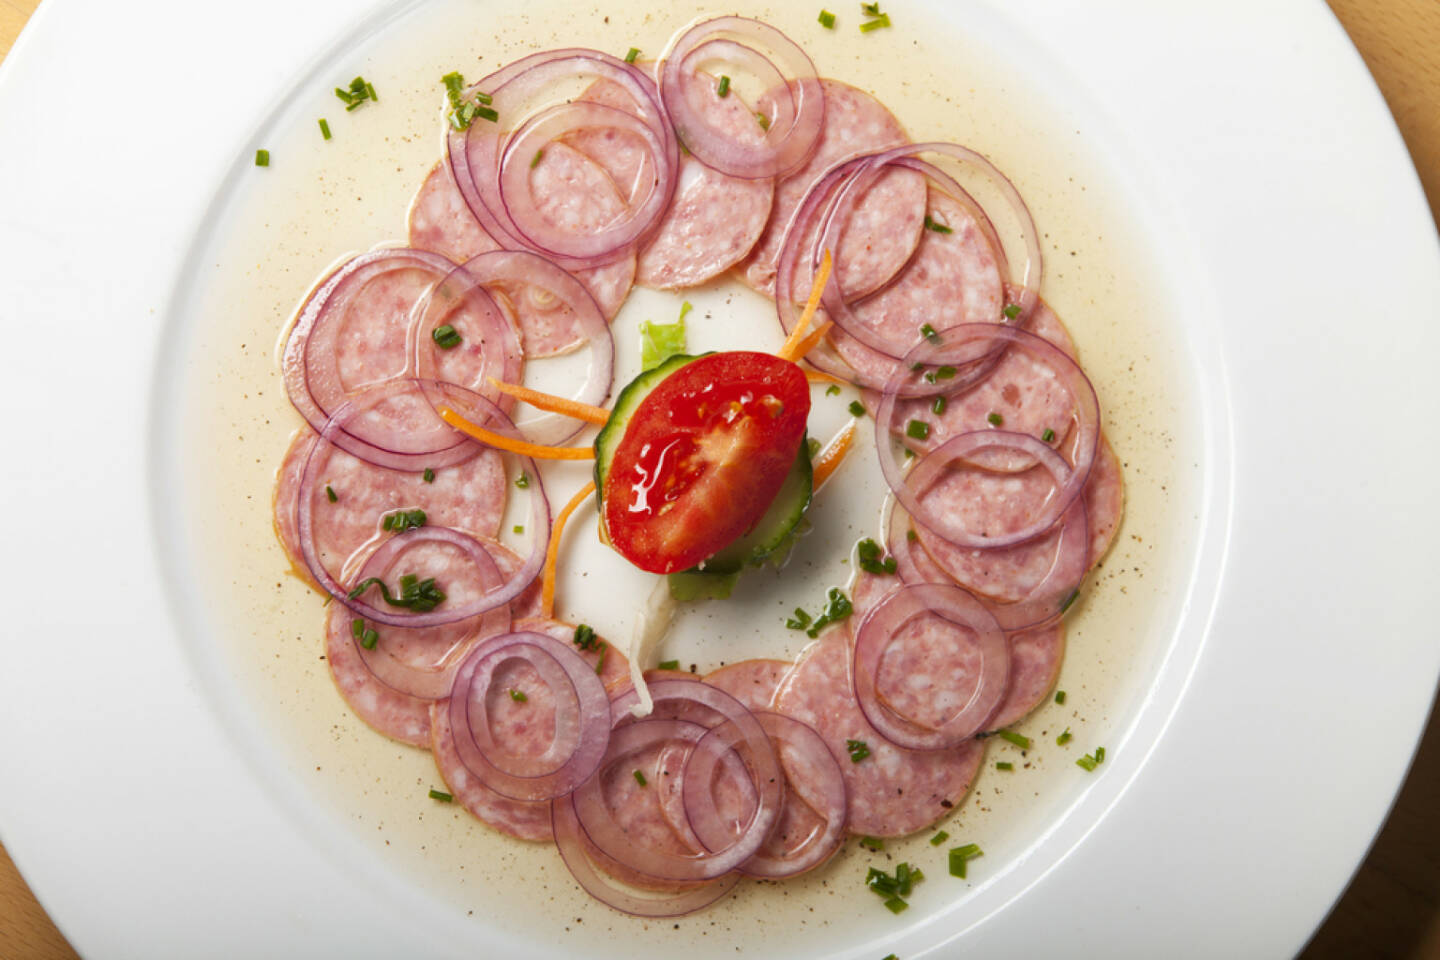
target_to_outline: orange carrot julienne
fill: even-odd
[[[837,433],[817,456],[813,464],[813,475],[812,486],[817,491],[834,472],[852,448],[856,427],[856,421],[852,420]]]
[[[804,358],[810,351],[816,347],[834,325],[834,321],[828,320],[818,327],[798,344],[791,359],[796,362]]]
[[[564,529],[569,517],[579,505],[591,496],[595,490],[595,481],[590,481],[577,492],[557,516],[547,548],[542,574],[542,608],[544,616],[553,619],[556,570],[559,545]]]
[[[805,307],[798,321],[786,341],[776,353],[780,358],[793,361],[798,359],[794,352],[806,339],[806,330],[814,316],[831,273],[832,263],[830,251],[826,249],[823,254],[822,260]]]
[[[437,409],[442,419],[453,427],[492,447],[532,458],[577,460],[594,458],[593,447],[560,447],[546,446],[504,436],[472,423],[447,407]]]
[[[556,396],[519,385],[507,383],[490,376],[489,381],[498,390],[542,410],[558,413],[588,422],[603,425],[609,421],[610,411],[603,408]]]

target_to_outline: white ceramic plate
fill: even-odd
[[[1101,949],[1109,955],[1278,955],[1298,950],[1358,863],[1394,796],[1429,706],[1440,657],[1426,592],[1439,525],[1427,505],[1437,455],[1425,439],[1440,410],[1424,361],[1440,347],[1440,259],[1418,184],[1382,102],[1339,27],[1320,4],[1073,5],[1043,1],[941,10],[887,3],[898,24],[963,21],[1063,110],[1029,122],[1083,128],[1165,274],[1165,295],[1183,354],[1185,449],[1194,453],[1185,542],[1166,546],[1183,573],[1143,649],[1153,653],[1141,684],[1108,722],[1112,755],[1101,777],[1075,781],[1040,829],[953,904],[933,897],[902,919],[818,932],[804,952],[857,957],[947,955],[959,947],[1013,957]],[[404,25],[404,11],[361,12],[337,1],[218,8],[160,0],[113,5],[47,0],[0,71],[0,305],[13,358],[4,389],[12,439],[5,484],[11,546],[1,567],[13,599],[0,682],[0,835],[69,940],[86,956],[277,955],[396,956],[647,954],[655,944],[624,921],[559,939],[535,936],[523,923],[476,919],[396,865],[294,770],[252,689],[231,682],[207,640],[220,630],[192,587],[207,576],[176,481],[182,378],[212,359],[194,355],[194,302],[220,215],[287,110],[345,65],[346,52]],[[697,926],[686,952],[767,955],[767,939],[735,929],[707,942]]]

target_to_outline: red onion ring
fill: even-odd
[[[784,176],[800,168],[808,160],[818,142],[825,110],[823,93],[812,61],[800,47],[778,30],[759,21],[734,15],[701,22],[676,35],[658,61],[659,92],[680,140],[699,161],[720,172],[745,180]],[[755,65],[756,72],[778,81],[765,95],[773,111],[761,145],[740,143],[710,123],[708,118],[691,104],[691,88],[700,84],[708,94],[713,91],[713,80],[699,69],[703,61],[716,58]],[[786,83],[783,72],[756,48],[772,51],[786,66],[793,81]]]
[[[477,119],[466,131],[451,130],[447,136],[448,160],[460,193],[484,229],[506,249],[531,249],[570,271],[609,263],[641,245],[659,226],[678,182],[679,146],[664,113],[654,82],[641,69],[600,51],[570,48],[533,54],[512,63],[465,90],[466,99],[483,90],[491,93],[491,106],[501,117],[497,124]],[[524,129],[551,128],[546,111],[516,123],[518,113],[550,83],[572,79],[577,72],[594,75],[620,84],[638,107],[634,116],[645,130],[643,137],[652,148],[656,174],[651,192],[639,203],[632,203],[627,214],[598,232],[586,235],[554,231],[506,188],[515,184],[518,173],[505,173],[512,160],[526,169],[535,152],[521,155],[511,144],[518,137],[529,139]],[[603,115],[585,107],[574,114],[592,118]]]
[[[387,630],[369,650],[356,639],[352,639],[357,654],[377,680],[395,690],[421,699],[438,700],[448,696],[459,661],[451,655],[435,666],[421,667],[399,661],[389,651],[395,636]],[[377,550],[371,554],[355,577],[357,582],[373,577],[384,579],[400,554],[419,543],[430,541],[450,542],[446,528],[420,527],[387,542],[400,545],[396,549],[385,552]],[[511,620],[509,605],[503,605],[491,609],[480,615],[481,621],[474,625],[473,638],[509,632]],[[479,571],[481,582],[491,588],[503,581],[499,568],[487,550],[483,555],[489,562],[482,562],[480,554],[466,549],[466,554]]]
[[[1009,644],[994,616],[972,595],[958,586],[939,584],[907,584],[890,591],[863,619],[856,630],[853,673],[856,699],[868,722],[889,741],[912,750],[937,750],[957,746],[981,731],[1004,697],[1009,676]],[[885,648],[908,622],[920,616],[935,616],[975,632],[983,661],[976,687],[966,705],[937,728],[919,724],[899,714],[879,694],[876,680]]]
[[[606,804],[598,777],[580,786],[571,797],[575,811],[590,841],[603,853],[631,869],[658,879],[686,881],[708,880],[729,872],[752,857],[768,836],[778,816],[781,793],[781,770],[768,736],[753,713],[731,695],[706,684],[671,679],[648,685],[657,709],[689,711],[701,706],[721,718],[713,728],[727,727],[727,743],[743,743],[747,750],[743,756],[760,800],[752,818],[738,836],[732,836],[723,850],[680,856],[658,851],[636,849],[631,838],[616,824]],[[611,702],[612,732],[606,763],[622,758],[672,735],[663,724],[692,722],[660,719],[635,720],[628,710],[640,697],[632,687]]]
[[[1060,618],[1065,601],[1081,583],[1090,565],[1090,534],[1084,496],[1076,496],[1069,507],[1058,519],[1059,530],[1054,559],[1044,578],[1022,599],[1012,602],[1000,602],[978,594],[977,598],[989,609],[1004,630],[1011,633]],[[896,504],[891,514],[887,544],[897,559],[897,572],[905,582],[954,582],[954,578],[925,546],[927,538],[940,536],[923,525],[915,524],[924,559],[917,559],[910,549],[906,532],[910,518],[903,508]],[[921,498],[952,457],[935,457],[946,445],[916,459],[905,478],[905,485]],[[1022,449],[1012,438],[1025,435],[996,430],[960,435],[973,438],[966,452],[997,448]],[[1055,474],[1057,487],[1062,487],[1070,470],[1057,455],[1041,461],[1046,468],[1064,467],[1063,471]],[[1026,443],[1022,448],[1028,453],[1033,447]],[[922,563],[930,569],[921,573]]]
[[[552,802],[552,828],[561,857],[574,878],[592,897],[619,911],[635,916],[656,918],[682,916],[705,908],[727,894],[740,880],[740,874],[730,873],[699,885],[664,895],[648,895],[620,886],[597,868],[596,863],[605,863],[610,860],[588,840],[570,799],[560,798]]]
[[[326,424],[309,455],[301,478],[297,519],[299,545],[307,567],[321,588],[360,617],[393,626],[420,627],[434,626],[472,617],[509,602],[532,582],[542,566],[550,534],[550,512],[539,471],[529,457],[518,458],[529,476],[531,551],[525,562],[500,586],[468,604],[447,605],[425,613],[405,612],[402,608],[378,607],[359,597],[353,599],[319,559],[314,536],[313,497],[307,492],[315,489],[326,457],[321,455],[353,417],[366,414],[377,401],[389,398],[399,387],[422,392],[428,403],[447,402],[502,435],[514,437],[518,434],[503,413],[485,398],[455,385],[428,381],[389,381],[367,390],[341,408]],[[469,535],[448,528],[426,526],[427,536],[446,540],[472,556],[478,564],[492,562],[483,545]],[[370,561],[386,565],[394,552],[405,548],[404,538],[416,532],[412,529],[380,544]]]
[[[442,311],[457,297],[467,296],[476,285],[489,289],[504,284],[526,285],[545,289],[572,310],[590,346],[589,374],[571,400],[601,407],[613,387],[614,342],[608,321],[587,287],[577,277],[544,258],[531,252],[498,250],[481,254],[471,259],[435,287],[417,309],[410,334],[420,377],[433,378],[437,352],[429,335],[434,314]],[[516,426],[530,441],[554,446],[576,435],[585,425],[560,414],[547,414]],[[522,363],[507,366],[500,378],[510,383],[520,383]],[[506,336],[514,339],[517,359],[521,355],[518,334],[508,322]],[[486,396],[495,391],[488,383],[476,389]]]
[[[894,495],[917,522],[959,547],[996,548],[1011,546],[1035,538],[1053,526],[1081,493],[1095,458],[1099,434],[1099,406],[1093,387],[1076,362],[1048,340],[1023,330],[996,324],[963,324],[941,331],[937,342],[923,341],[904,356],[901,367],[886,385],[876,413],[876,423],[886,430],[895,430],[893,420],[897,398],[906,384],[916,397],[949,392],[949,382],[937,379],[934,384],[924,384],[915,367],[962,366],[993,352],[996,341],[1036,353],[1055,370],[1074,398],[1076,411],[1075,465],[1069,468],[1052,448],[1033,437],[1012,433],[1005,443],[1030,454],[1064,482],[1031,524],[1007,535],[989,537],[963,529],[952,517],[924,507],[907,485],[891,444],[878,436],[876,445],[883,474]],[[986,438],[1000,431],[983,430],[953,437],[930,453],[930,457],[947,450],[945,456],[952,460],[987,444]]]
[[[778,849],[774,830],[758,852],[738,868],[748,875],[776,879],[797,875],[825,861],[840,847],[846,833],[847,796],[843,774],[821,736],[811,726],[788,716],[760,710],[754,714],[768,735],[776,742],[788,790],[782,794],[782,805],[799,802],[809,807],[825,820],[824,830],[810,834],[788,849]],[[738,740],[730,723],[712,729],[693,749],[684,766],[682,790],[688,822],[695,836],[707,850],[719,850],[735,839],[734,825],[723,821],[717,815],[712,797],[705,795],[721,763],[737,756],[732,747]],[[795,777],[788,770],[801,762],[814,777]],[[796,758],[786,764],[786,746]]]
[[[318,433],[340,408],[367,388],[347,390],[335,365],[339,320],[367,284],[390,271],[419,269],[432,273],[438,282],[455,268],[442,256],[423,251],[403,249],[381,249],[354,257],[335,272],[308,298],[287,341],[282,367],[287,391],[293,405]],[[356,457],[379,466],[405,470],[443,467],[467,460],[479,450],[475,444],[433,416],[425,418],[420,422],[395,423],[394,418],[374,414],[334,435],[334,444]],[[507,322],[493,301],[482,292],[466,306],[501,323]],[[401,377],[412,372],[409,360]]]
[[[527,631],[499,635],[480,642],[468,653],[456,671],[448,705],[457,753],[465,767],[492,790],[514,800],[537,801],[562,797],[593,776],[606,753],[610,738],[605,687],[590,664],[570,645],[539,633]],[[555,735],[548,749],[538,757],[503,755],[494,740],[483,709],[472,711],[472,703],[483,703],[499,666],[516,658],[530,663],[555,694]]]

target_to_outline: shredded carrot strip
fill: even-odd
[[[532,458],[578,460],[594,458],[594,450],[590,447],[557,447],[541,445],[504,436],[472,423],[446,407],[440,407],[438,413],[445,422],[489,446]]]
[[[856,429],[856,421],[852,420],[836,434],[818,455],[813,464],[813,489],[818,490],[834,472],[853,446],[853,441]]]
[[[808,369],[805,372],[808,381],[812,383],[821,383],[828,384],[845,385],[847,381],[818,370]]]
[[[558,413],[588,422],[602,425],[608,422],[610,411],[602,408],[538,391],[519,385],[511,384],[489,377],[490,382],[501,392],[512,396],[541,410]]]
[[[815,314],[831,272],[832,264],[830,251],[826,249],[822,257],[822,261],[804,310],[799,320],[784,344],[776,354],[780,358],[793,361],[799,358],[795,355],[796,348],[805,340],[805,332]]]
[[[577,492],[557,516],[549,542],[542,572],[542,609],[545,617],[553,619],[556,571],[559,546],[564,529],[569,517],[578,506],[592,495],[596,489],[594,481],[591,481]]]
[[[808,336],[798,344],[791,359],[796,362],[802,359],[813,349],[817,346],[834,325],[833,321],[828,320],[817,328]]]

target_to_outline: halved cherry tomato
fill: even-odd
[[[753,352],[727,352],[707,355],[688,363],[657,385],[635,410],[616,449],[602,490],[603,518],[611,545],[638,567],[658,574],[690,569],[749,531],[769,507],[792,465],[805,432],[810,405],[809,385],[799,366],[769,354]]]

